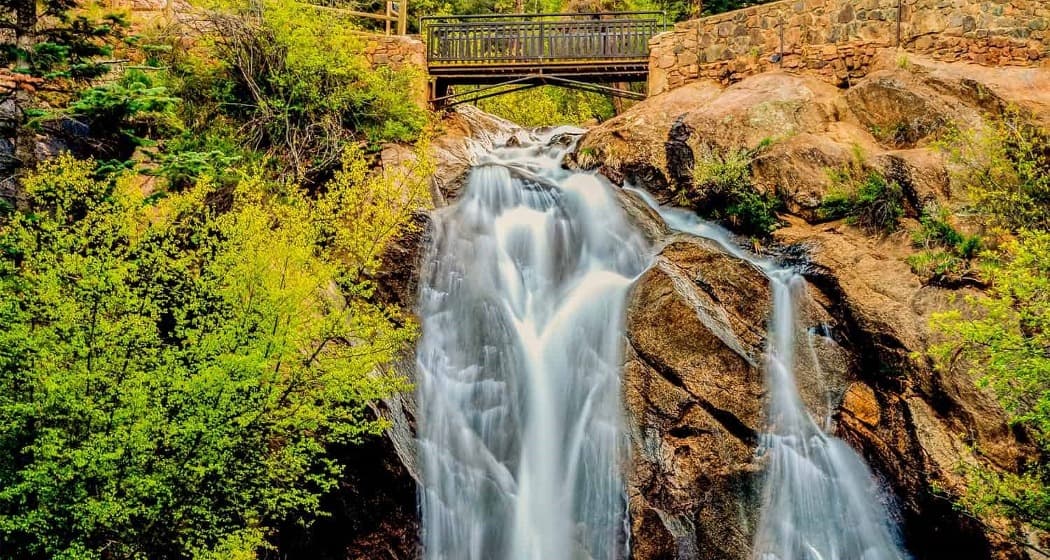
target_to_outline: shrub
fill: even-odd
[[[939,249],[937,250],[925,250],[909,256],[906,260],[915,274],[925,279],[929,279],[934,277],[960,273],[960,267],[963,262],[949,251]]]
[[[63,156],[25,179],[26,207],[0,224],[0,466],[0,536],[6,558],[253,558],[279,523],[306,522],[318,513],[320,496],[335,485],[340,468],[324,451],[329,444],[355,442],[386,427],[368,411],[375,400],[407,386],[388,369],[388,363],[405,348],[416,327],[396,310],[370,304],[365,272],[384,243],[404,225],[404,213],[394,211],[390,192],[405,192],[399,183],[359,182],[360,154],[349,153],[336,193],[359,193],[356,208],[305,199],[293,189],[269,199],[267,185],[252,177],[237,187],[224,214],[209,205],[214,188],[206,182],[162,199],[150,199],[126,179],[97,181],[91,164]]]
[[[849,224],[858,226],[872,232],[891,232],[896,230],[903,212],[903,189],[894,181],[889,181],[880,173],[871,170],[859,180],[853,170],[846,170],[832,173],[833,189],[823,200],[818,211],[818,217],[826,220],[845,218]]]
[[[751,164],[756,154],[769,143],[764,142],[754,150],[743,149],[722,151],[704,145],[698,152],[692,175],[692,190],[679,194],[682,202],[694,206],[702,216],[724,221],[737,230],[752,235],[769,235],[780,223],[776,215],[781,203],[774,194],[757,192],[751,182]]]
[[[927,207],[920,218],[920,226],[911,231],[912,242],[915,247],[922,249],[919,253],[908,257],[907,261],[917,275],[926,279],[949,275],[961,275],[971,267],[972,262],[983,249],[983,240],[980,235],[963,235],[949,223],[950,215],[947,209],[936,207]]]
[[[17,37],[17,41],[5,41],[0,50],[0,64],[17,64],[20,70],[38,76],[53,78],[90,79],[99,77],[109,70],[108,65],[98,61],[96,57],[112,55],[114,41],[120,38],[124,28],[128,26],[128,21],[120,14],[108,13],[98,17],[89,17],[76,0],[47,0],[31,3],[8,1],[0,3],[0,11],[6,12],[5,27],[19,35],[23,32],[18,28],[24,25],[34,28],[29,37]],[[23,44],[23,39],[29,39],[29,44]]]
[[[932,206],[926,208],[920,218],[920,227],[915,229],[911,233],[913,245],[920,248],[929,249],[933,247],[955,247],[964,241],[964,236],[957,231],[949,222],[951,214],[946,208]]]
[[[991,226],[1016,231],[1023,228],[1050,229],[1050,131],[1026,118],[1020,111],[1013,108],[1000,117],[992,119],[984,129],[964,132],[957,129],[941,142],[958,168],[953,178],[962,185],[975,214]]]
[[[1005,243],[1001,257],[1002,264],[990,270],[992,286],[986,295],[967,298],[977,317],[967,317],[959,309],[935,315],[931,324],[947,338],[932,349],[940,367],[950,371],[961,366],[970,370],[981,386],[992,390],[1013,423],[1026,428],[1042,451],[1042,458],[1026,466],[1020,474],[1000,473],[978,466],[970,468],[970,486],[961,501],[964,505],[979,514],[987,512],[1002,514],[1030,523],[1044,530],[1050,530],[1050,469],[1045,462],[1050,453],[1050,349],[1050,233],[1043,231],[1022,231],[1018,237]]]
[[[172,134],[183,128],[175,114],[175,109],[180,100],[170,94],[166,87],[154,84],[151,78],[141,72],[129,72],[120,81],[84,90],[65,112],[71,117],[88,125],[91,135],[104,141],[108,140],[115,143],[115,153],[107,155],[129,156],[132,147],[148,144],[150,138]]]
[[[179,151],[163,152],[157,156],[158,165],[155,169],[147,171],[147,174],[163,177],[167,179],[169,188],[179,190],[189,187],[204,178],[215,180],[218,185],[228,185],[237,178],[230,170],[231,166],[241,158],[236,155],[229,155],[219,150],[203,151]]]
[[[977,257],[983,248],[983,240],[979,235],[965,236],[961,241],[956,244],[955,247],[957,254],[964,259],[971,260]]]
[[[350,20],[333,12],[289,0],[268,0],[259,4],[262,13],[216,13],[211,16],[213,52],[209,54],[221,61],[217,66],[191,57],[178,61],[177,76],[182,79],[187,96],[206,114],[216,114],[236,122],[238,132],[247,148],[262,150],[290,170],[297,181],[317,182],[337,167],[346,145],[365,139],[374,147],[385,141],[410,142],[416,140],[429,120],[427,110],[415,102],[409,92],[424,85],[423,77],[409,70],[372,69],[363,54],[363,39]],[[208,71],[204,78],[193,76],[201,67]]]

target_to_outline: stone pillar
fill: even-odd
[[[429,94],[429,79],[427,73],[427,66],[425,45],[417,36],[389,35],[370,37],[367,41],[364,52],[367,59],[373,68],[385,66],[395,71],[401,71],[413,73],[411,79],[412,83],[411,90],[407,93],[414,102],[425,108],[428,106]]]

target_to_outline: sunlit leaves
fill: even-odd
[[[96,181],[90,164],[62,157],[25,181],[29,207],[0,228],[0,319],[0,464],[0,542],[32,557],[94,558],[105,548],[107,558],[251,558],[275,522],[317,511],[319,495],[333,485],[336,466],[324,454],[327,443],[356,441],[385,427],[366,412],[369,403],[406,387],[386,366],[415,333],[410,321],[341,289],[357,281],[360,267],[375,258],[366,250],[360,263],[331,250],[331,239],[353,239],[347,246],[381,247],[404,213],[346,215],[334,204],[290,195],[275,200],[257,178],[241,182],[228,209],[212,207],[214,187],[205,181],[166,198],[146,198],[130,180]],[[348,154],[338,192],[385,184],[364,179],[360,155]],[[390,205],[392,198],[358,199],[358,203]]]

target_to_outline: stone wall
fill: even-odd
[[[649,91],[651,96],[703,77],[729,83],[755,73],[777,68],[793,71],[812,71],[838,84],[865,75],[877,48],[895,47],[949,61],[961,60],[994,65],[1033,65],[1045,62],[1050,56],[1050,2],[1039,0],[785,0],[676,24],[674,29],[651,39]]]
[[[425,44],[416,36],[382,35],[369,35],[366,41],[364,53],[373,68],[386,66],[394,70],[414,72],[412,91],[410,93],[412,100],[424,107],[428,106],[429,92]]]

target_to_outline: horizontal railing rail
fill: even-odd
[[[664,28],[661,12],[615,12],[611,13],[530,14],[512,15],[493,14],[445,17],[427,17],[422,20],[426,38],[428,63],[432,65],[460,65],[582,61],[644,59],[648,58],[648,40]]]

